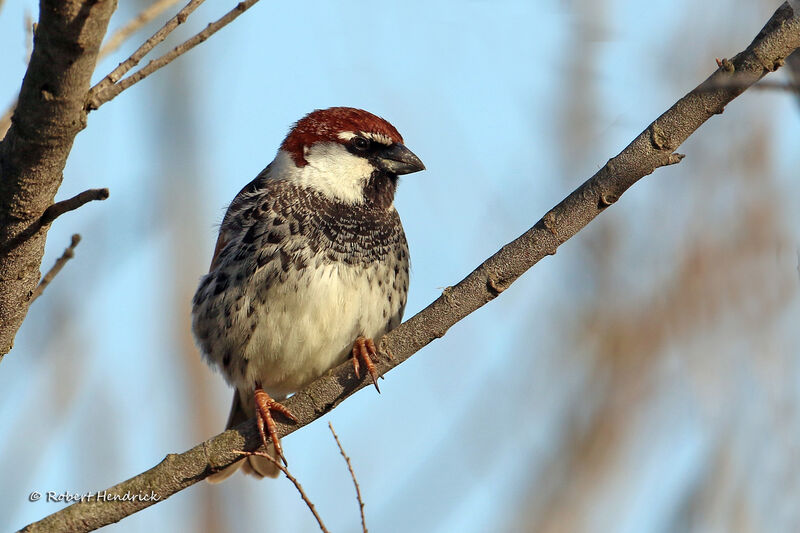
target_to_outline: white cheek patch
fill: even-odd
[[[317,190],[330,198],[349,203],[364,203],[364,187],[374,168],[370,162],[364,158],[352,154],[340,143],[317,143],[309,147],[304,147],[304,155],[307,165],[298,168],[289,154],[280,149],[270,168],[271,177],[278,179],[287,179],[299,185]]]

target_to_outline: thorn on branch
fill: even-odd
[[[41,295],[44,290],[50,283],[53,279],[63,268],[68,261],[74,257],[74,251],[81,239],[80,234],[73,234],[71,238],[71,242],[60,257],[56,261],[54,265],[44,276],[34,291],[29,302],[29,305]]]

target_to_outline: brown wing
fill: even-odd
[[[220,253],[222,249],[226,246],[229,241],[225,236],[222,231],[220,231],[210,265],[209,272],[213,270],[217,265],[217,260]]]
[[[219,234],[210,266],[209,271],[213,270],[217,265],[218,256],[225,247],[230,241],[229,232],[230,226],[235,216],[240,210],[247,196],[255,191],[255,190],[266,186],[266,177],[270,167],[268,165],[258,176],[239,191],[228,208],[221,224]]]

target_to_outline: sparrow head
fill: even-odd
[[[282,144],[276,159],[276,177],[294,180],[303,185],[314,189],[333,199],[350,204],[372,203],[389,208],[392,204],[398,176],[424,170],[424,165],[419,158],[404,146],[402,137],[394,126],[384,119],[363,110],[345,107],[334,107],[311,112],[296,123]]]

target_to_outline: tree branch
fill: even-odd
[[[240,2],[220,19],[208,25],[205,29],[160,57],[151,61],[144,67],[118,82],[119,77],[132,68],[141,58],[136,59],[132,64],[126,65],[134,56],[122,64],[94,87],[91,91],[87,103],[87,109],[92,110],[111,100],[123,91],[171,62],[204,41],[234,20],[260,0],[246,0]],[[199,3],[203,0],[193,0],[184,10],[192,6],[195,2]],[[145,43],[134,55],[136,56],[149,43]],[[145,49],[141,57],[148,52],[152,47]],[[152,38],[154,39],[164,30],[166,26]],[[171,29],[162,36],[162,41],[171,30]],[[182,11],[170,22],[181,15]],[[183,22],[186,16],[177,23]]]
[[[320,528],[323,533],[329,533],[329,532],[317,511],[313,503],[307,495],[298,480],[290,473],[288,469],[281,461],[274,458],[268,453],[257,451],[253,452],[239,452],[240,455],[256,455],[267,459],[279,470],[284,474],[295,487],[317,522]]]
[[[160,15],[164,11],[178,2],[180,0],[156,0],[153,4],[146,8],[124,26],[115,32],[102,47],[98,53],[97,60],[98,61],[115,51],[122,43],[139,29]],[[12,116],[16,108],[17,103],[15,100],[4,112],[0,117],[0,140],[4,137],[11,123]]]
[[[101,189],[91,189],[84,191],[73,197],[56,203],[52,205],[46,210],[40,219],[43,225],[51,224],[55,219],[65,213],[76,209],[91,201],[104,200],[109,197],[109,191],[106,187]]]
[[[116,6],[116,0],[41,0],[39,21],[34,36],[34,47],[10,127],[0,145],[0,251],[0,284],[0,358],[10,350],[15,336],[26,315],[31,295],[38,284],[46,237],[46,226],[21,242],[17,237],[36,222],[53,201],[62,180],[62,174],[75,137],[86,126],[85,100],[98,52],[110,18]]]
[[[68,261],[74,257],[74,251],[81,239],[80,234],[73,234],[71,238],[71,242],[60,257],[56,261],[54,265],[43,277],[41,281],[35,290],[31,298],[30,303],[32,303],[42,294],[44,290],[54,278],[63,268]]]
[[[101,48],[99,54],[99,59],[106,57],[115,51],[133,34],[141,28],[159,16],[168,9],[179,2],[179,0],[157,0],[140,12],[136,17],[131,20],[121,28],[116,31],[112,35]]]
[[[67,212],[77,209],[82,206],[91,201],[104,200],[109,197],[109,191],[106,187],[102,189],[89,189],[69,199],[60,201],[49,206],[40,217],[12,239],[4,243],[0,244],[0,254],[6,254],[35,235],[42,229],[47,227],[58,217]]]
[[[745,87],[717,87],[720,82],[733,74],[726,68],[721,67],[703,83],[680,100],[651,124],[618,155],[549,212],[528,231],[501,249],[455,286],[447,288],[437,300],[384,337],[380,344],[381,353],[393,353],[393,359],[382,359],[377,366],[381,374],[389,371],[432,341],[443,336],[451,326],[496,297],[539,260],[555,253],[559,245],[574,235],[621,196],[633,184],[656,169],[675,160],[674,150],[713,115],[721,113],[726,105],[744,91]],[[108,494],[156,494],[161,501],[242,458],[238,450],[252,451],[260,448],[260,435],[251,419],[180,454],[170,454],[159,464],[147,471],[108,489]],[[784,2],[747,49],[729,61],[739,78],[751,84],[778,67],[791,52],[800,46],[800,20]],[[353,393],[372,384],[368,376],[357,380],[350,362],[345,362],[283,403],[299,419],[297,424],[276,422],[279,436],[286,436],[328,413]],[[78,502],[26,527],[23,531],[89,531],[116,522],[156,502],[124,500]]]
[[[334,438],[341,455],[345,461],[356,491],[357,501],[359,508],[363,533],[368,533],[368,529],[367,529],[364,509],[365,505],[362,499],[360,487],[349,457],[346,453],[331,423],[329,421],[328,426]]]
[[[100,93],[115,83],[130,70],[134,67],[156,46],[165,40],[170,33],[181,24],[185,22],[190,14],[198,7],[202,4],[204,0],[190,0],[188,4],[173,17],[166,22],[165,25],[139,47],[130,57],[121,63],[110,73],[106,76],[91,89],[91,93],[96,94]]]

